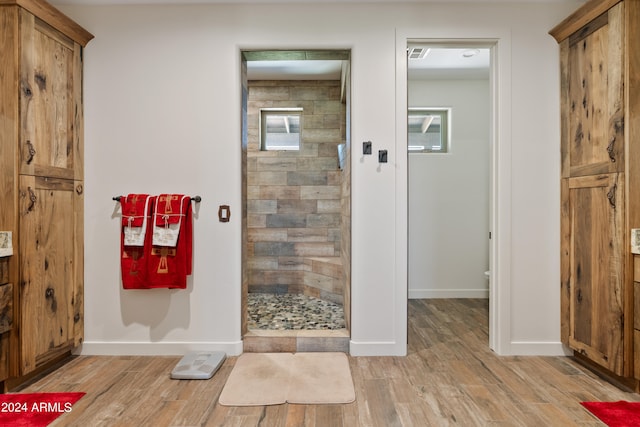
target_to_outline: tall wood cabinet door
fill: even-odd
[[[22,274],[20,286],[20,322],[22,375],[67,351],[73,346],[75,325],[78,321],[76,306],[80,302],[77,294],[81,291],[81,284],[76,283],[78,266],[75,265],[74,257],[76,250],[76,216],[74,212],[78,199],[73,181],[54,178],[27,176],[20,176],[19,202],[20,230],[19,261]]]
[[[81,59],[77,53],[81,48],[71,40],[42,21],[21,9],[21,41],[22,49],[20,73],[20,92],[21,136],[19,141],[20,161],[20,174],[47,176],[68,179],[78,178],[74,171],[77,163],[81,163],[81,140],[78,135],[76,115],[81,113],[81,106],[76,96],[76,87],[81,84],[74,62]]]
[[[620,172],[624,171],[624,41],[623,3],[620,3],[575,33],[564,43],[568,45],[561,48],[563,73],[562,78],[564,97],[568,98],[565,106],[568,110],[566,128],[563,129],[563,177],[580,176]]]
[[[607,174],[587,177],[569,178],[568,183],[569,203],[565,212],[568,218],[563,218],[563,227],[569,227],[569,313],[569,346],[602,366],[619,375],[623,375],[623,345],[624,303],[623,298],[624,266],[622,257],[624,208],[624,174]],[[563,257],[563,262],[567,262],[567,257]]]

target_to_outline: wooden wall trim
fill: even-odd
[[[0,6],[19,6],[36,16],[84,47],[94,36],[70,18],[61,12],[50,4],[43,0],[0,0]]]
[[[560,43],[571,35],[621,1],[622,0],[590,0],[552,29],[549,34],[555,38],[558,43]]]

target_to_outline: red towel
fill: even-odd
[[[148,269],[147,267],[151,245],[152,236],[151,225],[152,227],[151,215],[153,204],[155,197],[151,197],[147,194],[130,194],[120,198],[122,213],[121,240],[121,265],[123,289],[143,289],[148,288]],[[133,227],[140,229],[145,225],[146,230],[143,230],[142,245],[138,244],[134,245],[127,245],[126,241],[131,242],[132,238],[124,235]],[[146,223],[144,220],[146,216]]]
[[[129,224],[129,219],[133,222],[131,225],[140,227],[143,222],[144,216],[146,213],[144,209],[149,195],[147,194],[130,194],[127,196],[121,196],[120,201],[122,212],[122,225],[125,226]]]
[[[149,288],[186,288],[187,276],[191,274],[192,270],[192,213],[190,196],[178,194],[163,194],[157,197],[153,215],[153,236],[148,266]]]

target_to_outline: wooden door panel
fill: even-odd
[[[566,141],[568,157],[568,163],[563,162],[563,167],[568,167],[570,171],[563,171],[563,176],[580,176],[619,172],[624,171],[624,93],[623,74],[624,66],[623,51],[624,22],[622,14],[623,5],[619,4],[570,37],[567,62],[569,123]]]
[[[74,240],[74,181],[28,176],[21,176],[19,209],[20,219],[20,262],[22,274],[20,310],[22,345],[22,374],[29,372],[38,366],[65,351],[73,344],[74,324],[74,296],[75,291]]]
[[[24,174],[74,179],[74,80],[74,46],[73,42],[43,22],[23,11],[23,45],[21,73],[21,91],[20,95],[22,135],[20,139],[20,173]]]
[[[569,345],[599,364],[619,375],[623,375],[623,349],[624,303],[623,290],[624,276],[622,255],[624,210],[623,205],[624,179],[622,174],[608,174],[569,179],[569,196],[568,219],[565,223],[570,227],[569,248],[570,277],[569,282],[569,308],[570,312]]]

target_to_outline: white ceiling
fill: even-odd
[[[426,56],[422,59],[415,60],[413,59],[408,59],[408,79],[457,79],[461,78],[472,79],[488,78],[490,67],[490,49],[486,48],[462,47],[439,47],[437,48],[430,48]]]

